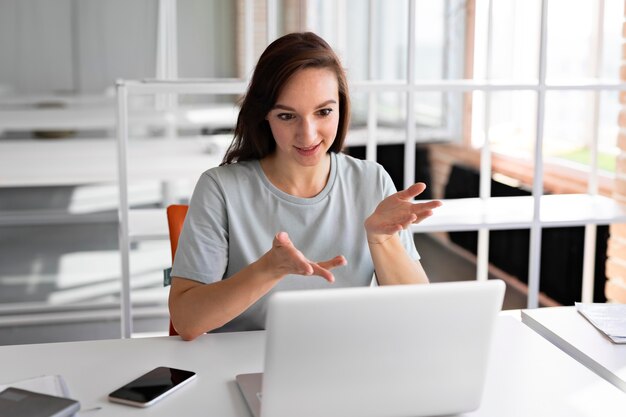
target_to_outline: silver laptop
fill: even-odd
[[[264,373],[237,375],[236,380],[254,417],[411,416],[443,415],[470,411],[479,407],[482,394],[495,319],[501,308],[505,287],[503,281],[492,280],[419,285],[282,292],[273,295],[269,303]]]

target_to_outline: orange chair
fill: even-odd
[[[169,205],[167,208],[167,215],[169,232],[169,236],[171,248],[172,263],[173,263],[178,245],[179,237],[188,209],[188,205]],[[169,332],[170,336],[178,335],[178,334],[170,319]],[[170,281],[169,271],[171,273],[171,268],[165,272],[165,285],[169,285]]]

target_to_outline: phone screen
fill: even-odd
[[[194,372],[166,367],[158,367],[143,375],[109,394],[109,398],[111,401],[144,407],[152,404],[167,394],[194,378],[196,374]]]

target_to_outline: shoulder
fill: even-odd
[[[255,165],[259,161],[247,161],[233,164],[215,167],[209,169],[202,173],[196,184],[193,195],[194,199],[204,204],[210,201],[224,201],[234,198],[234,195],[245,194],[249,194],[256,191],[259,187],[259,176],[256,172]]]
[[[229,185],[233,182],[239,182],[245,179],[258,178],[256,166],[258,163],[257,159],[252,161],[238,162],[236,163],[210,168],[203,173],[201,177],[201,181],[212,182],[223,185]]]
[[[376,162],[358,159],[343,153],[338,153],[336,154],[338,170],[342,173],[357,173],[361,175],[383,175],[385,172],[384,168]]]
[[[337,167],[339,176],[351,181],[363,182],[372,185],[386,186],[387,182],[391,181],[391,179],[383,167],[377,162],[358,159],[343,153],[337,153]]]

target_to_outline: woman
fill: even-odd
[[[169,303],[172,322],[183,339],[191,340],[208,331],[250,330],[263,328],[268,297],[273,291],[370,285],[374,271],[380,285],[428,282],[410,233],[405,229],[431,215],[440,202],[414,204],[410,201],[426,188],[420,182],[397,194],[389,175],[376,163],[357,160],[341,153],[349,123],[350,105],[345,74],[336,55],[325,41],[313,33],[296,33],[287,35],[273,42],[260,57],[239,113],[234,139],[221,166],[204,172],[196,186],[182,232],[173,269]]]

